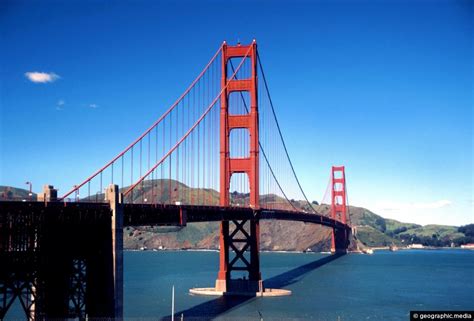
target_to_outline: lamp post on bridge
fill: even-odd
[[[32,191],[32,183],[29,181],[25,182],[26,185],[29,185],[29,196],[31,202],[32,199],[32,194],[33,196]]]

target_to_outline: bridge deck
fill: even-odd
[[[263,209],[255,210],[251,208],[234,207],[180,205],[125,204],[124,205],[124,226],[136,226],[185,225],[186,223],[228,220],[243,220],[255,218],[266,220],[278,220],[297,221],[317,224],[338,229],[351,228],[338,221],[321,214],[317,214],[273,209]],[[68,202],[51,202],[47,203],[41,202],[28,202],[2,201],[0,204],[0,214],[15,215],[22,213],[36,216],[38,218],[44,215],[50,215],[54,213],[64,220],[97,220],[96,213],[102,212],[109,207],[109,203]]]

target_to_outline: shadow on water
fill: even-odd
[[[265,280],[265,287],[272,288],[279,288],[288,286],[297,282],[302,279],[305,274],[310,272],[346,254],[341,253],[337,254],[330,255],[304,265],[298,267],[281,274],[275,276]]]
[[[233,309],[238,306],[255,298],[255,296],[222,296],[217,298],[200,304],[188,309],[180,311],[175,313],[175,319],[180,321],[180,316],[183,315],[185,320],[210,320],[224,313]],[[297,282],[302,279],[304,275],[346,254],[333,254],[293,269],[265,280],[265,287],[270,288],[280,288],[288,286]],[[161,319],[162,321],[171,320],[171,314]]]

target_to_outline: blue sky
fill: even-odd
[[[474,222],[473,199],[473,116],[474,66],[473,1],[286,1],[8,1],[0,3],[0,104],[1,109],[0,184],[24,187],[27,180],[33,182],[35,192],[47,183],[56,185],[63,191],[81,181],[111,158],[148,127],[181,93],[200,71],[223,40],[246,43],[256,38],[273,99],[294,164],[309,198],[320,200],[325,191],[331,164],[346,164],[350,204],[364,206],[386,217],[424,224],[431,223],[460,225]],[[32,74],[26,77],[27,72],[49,72],[49,77]]]

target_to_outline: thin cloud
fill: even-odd
[[[453,203],[449,200],[439,200],[434,202],[428,203],[414,203],[413,205],[415,209],[434,209],[443,208],[451,205]]]
[[[61,99],[61,100],[58,101],[56,105],[56,110],[61,111],[59,110],[63,110],[63,106],[65,105],[65,101]]]
[[[62,78],[60,76],[53,72],[49,73],[43,72],[25,72],[25,77],[29,80],[34,83],[50,83],[55,81],[60,78]]]
[[[437,209],[446,207],[451,205],[453,203],[449,200],[440,200],[432,202],[417,202],[409,203],[387,202],[379,202],[376,207],[386,211],[399,211],[403,210],[422,209]]]
[[[89,104],[89,107],[93,109],[95,109],[99,107],[99,105],[95,104]]]

